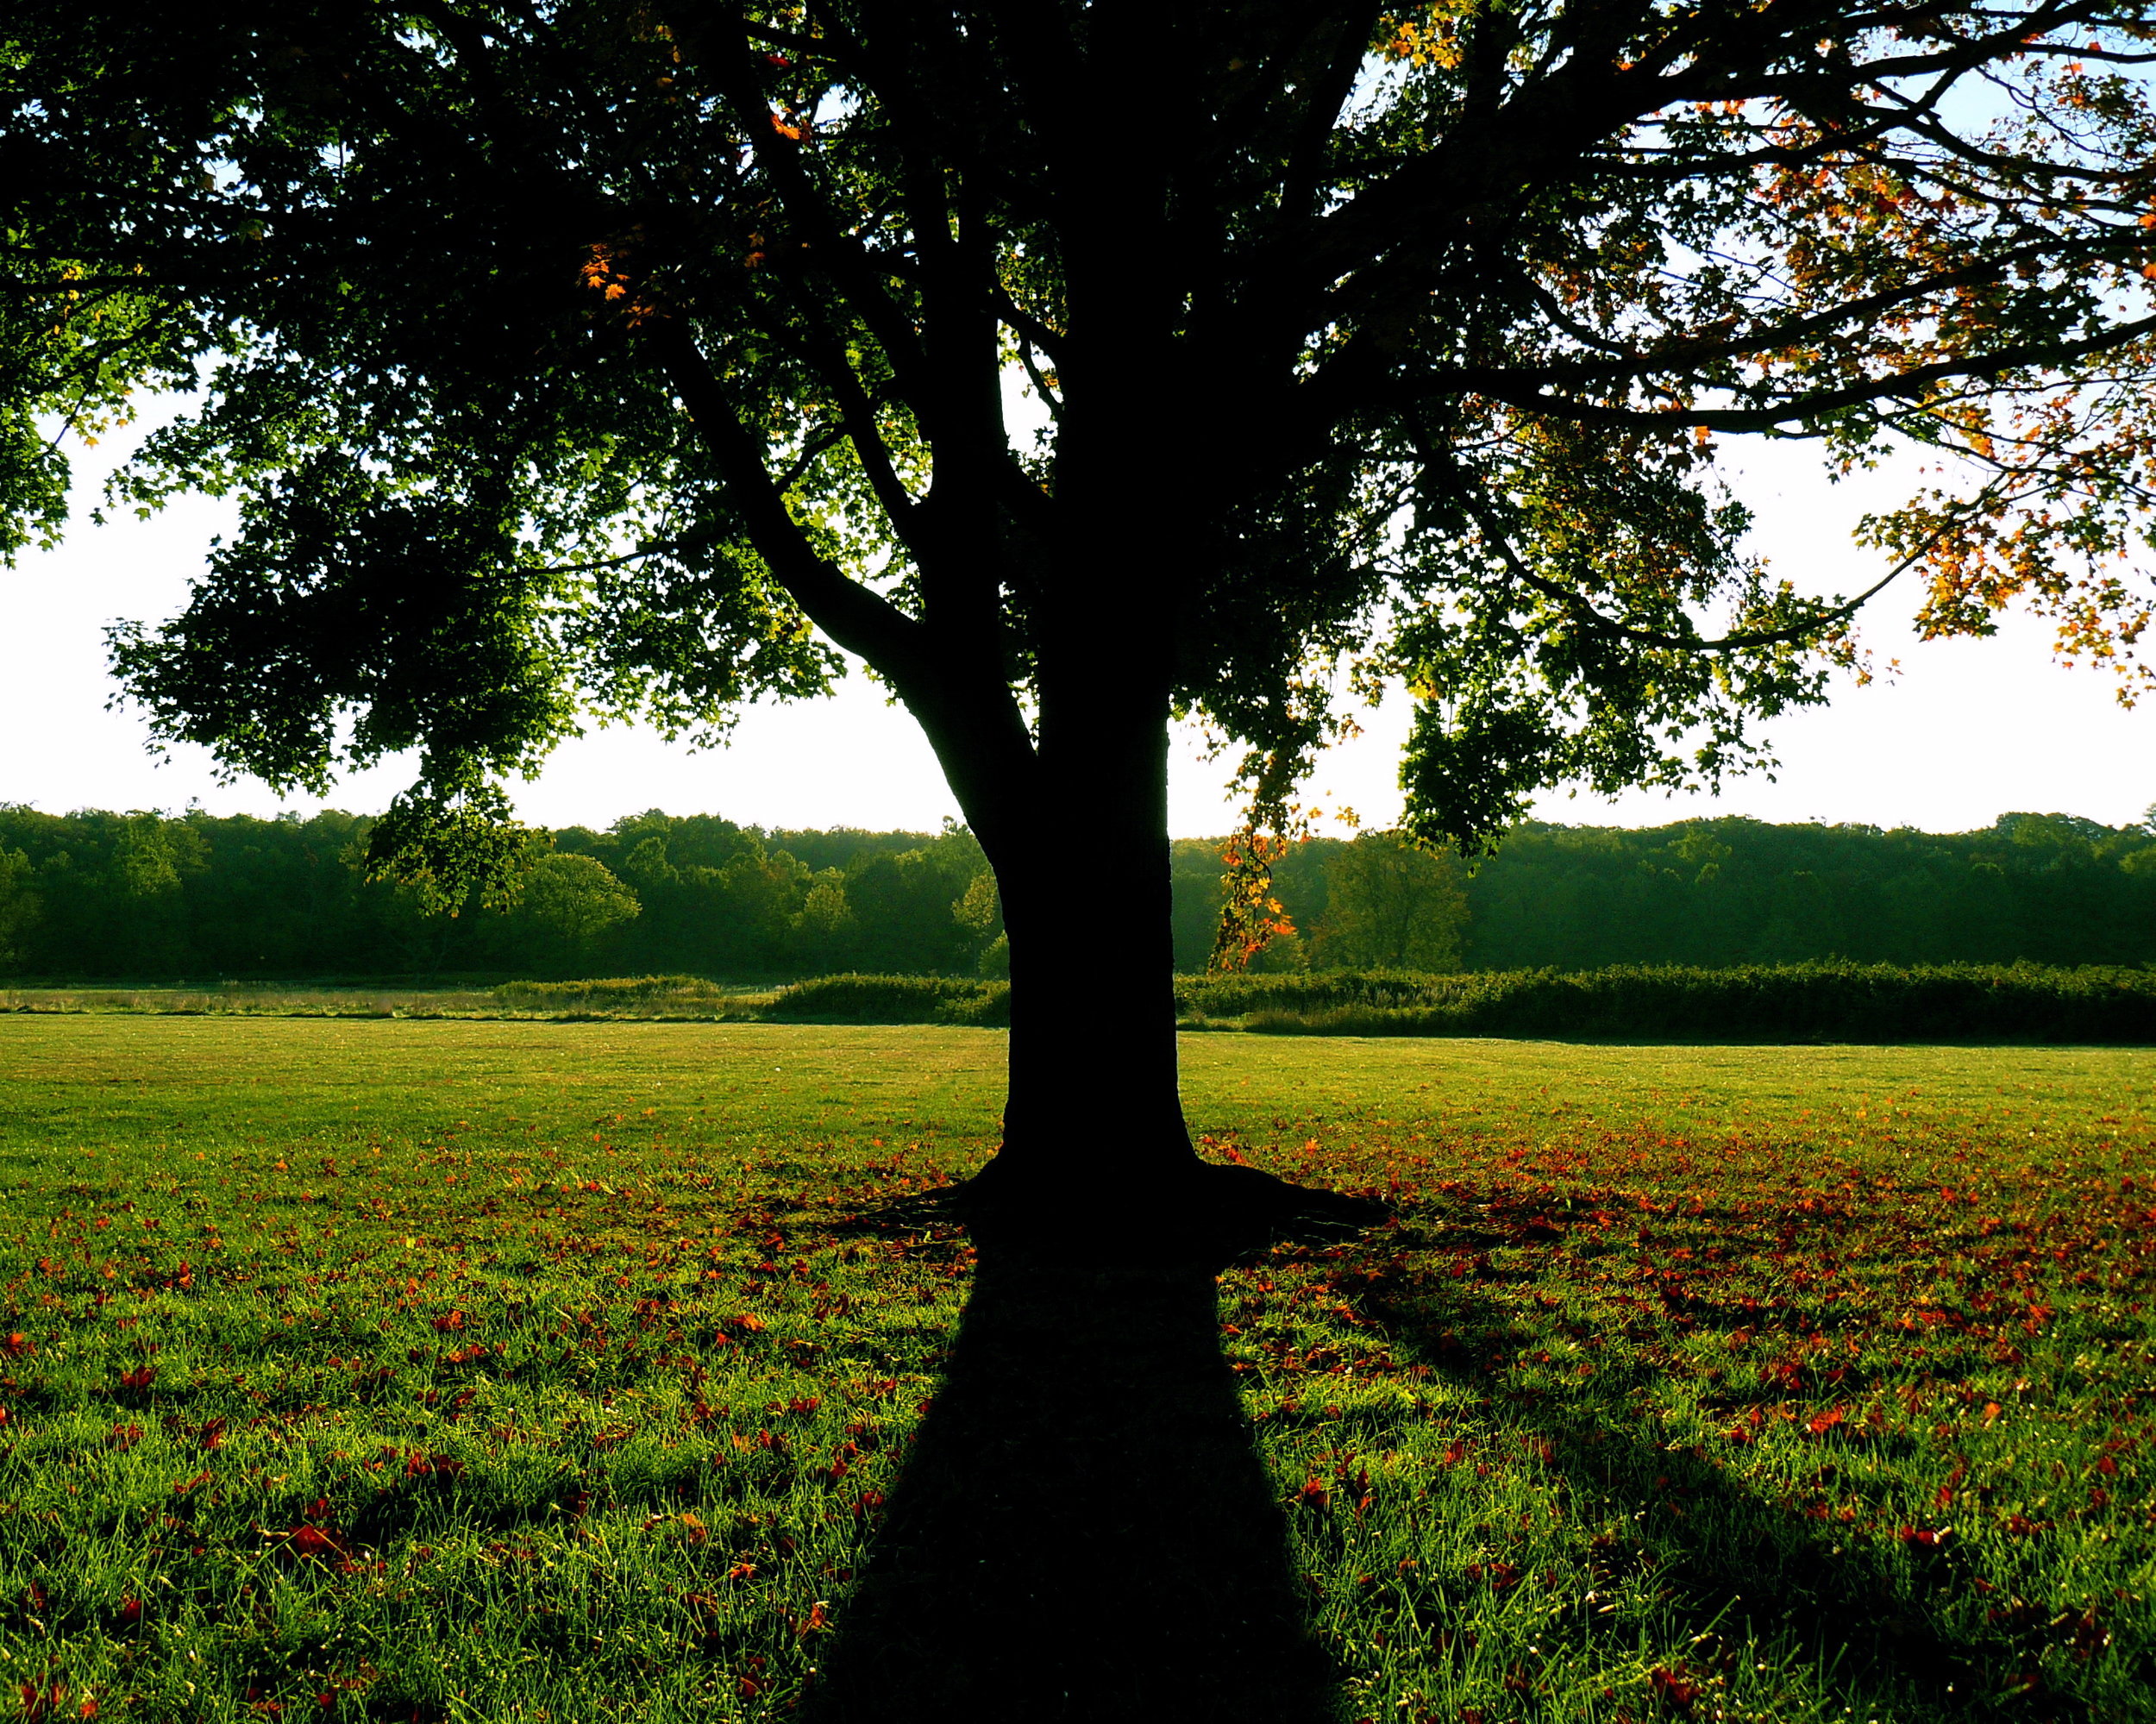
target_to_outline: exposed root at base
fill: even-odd
[[[1140,1184],[1020,1181],[993,1162],[974,1178],[941,1190],[906,1198],[862,1215],[862,1222],[880,1231],[893,1227],[962,1226],[984,1254],[1154,1265],[1205,1263],[1217,1269],[1278,1244],[1341,1242],[1388,1222],[1391,1213],[1381,1201],[1292,1182],[1248,1166],[1193,1161]]]

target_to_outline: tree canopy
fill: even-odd
[[[183,618],[121,638],[121,668],[160,725],[279,784],[321,785],[339,764],[417,744],[428,806],[486,811],[491,775],[532,764],[592,706],[702,735],[746,694],[820,688],[841,646],[865,657],[937,735],[978,827],[1048,743],[1061,665],[1108,646],[1166,677],[1171,701],[1244,744],[1262,810],[1275,812],[1332,721],[1327,666],[1405,676],[1423,704],[1407,768],[1414,830],[1479,843],[1543,785],[1708,780],[1752,755],[1752,718],[1818,695],[1827,663],[1851,654],[1841,599],[1804,596],[1741,553],[1745,511],[1717,485],[1719,440],[1739,432],[1808,438],[1845,468],[1906,440],[1960,457],[1921,497],[1863,527],[1891,566],[1915,568],[1927,631],[1976,630],[2011,596],[2047,611],[2075,655],[2124,658],[2147,611],[2124,567],[2148,493],[2152,179],[2147,9],[2118,5],[1690,3],[1000,5],[222,4],[179,9],[39,3],[11,9],[5,79],[4,494],[11,549],[59,530],[63,440],[122,419],[146,386],[194,396],[118,481],[118,501],[148,507],[181,486],[236,493],[241,518]],[[1022,370],[1039,423],[1012,407]]]

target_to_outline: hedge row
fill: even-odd
[[[1256,1032],[1281,1034],[1537,1037],[1711,1041],[1991,1041],[2156,1044],[2156,969],[1956,965],[1913,968],[1830,962],[1745,968],[1624,967],[1569,973],[1551,969],[1442,975],[1389,971],[1182,976],[1175,983],[1176,1013],[1186,1023],[1237,1025]],[[673,976],[506,985],[494,991],[498,1004],[515,1010],[626,1016],[705,1015],[801,1022],[1008,1025],[1009,983],[974,978],[843,974],[796,983],[757,1004],[699,977]]]
[[[1438,975],[1388,971],[1183,976],[1176,983],[1176,1011],[1184,1020],[1234,1020],[1259,1033],[1879,1042],[1944,1040],[2156,1044],[2156,969],[1959,965],[1908,968],[1831,962],[1745,968],[1622,967],[1577,973],[1542,970]],[[760,1015],[776,1019],[1001,1025],[1009,1024],[1008,984],[960,978],[846,975],[808,981],[780,991]]]
[[[762,1017],[780,1020],[899,1024],[934,1023],[1000,1026],[1010,1024],[1008,982],[970,979],[902,975],[843,975],[806,981],[782,989],[761,1009]]]
[[[1270,1033],[1595,1038],[1639,1039],[1880,1042],[1991,1041],[2128,1044],[2156,1043],[2156,969],[1964,965],[1905,967],[1830,962],[1744,968],[1622,967],[1575,973],[1540,970],[1413,978],[1395,974],[1305,977],[1195,979],[1185,986],[1193,1006],[1208,1015],[1239,1015],[1246,1030]]]

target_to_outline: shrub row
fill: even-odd
[[[1002,1026],[1009,1024],[1009,983],[977,979],[881,975],[843,975],[810,980],[780,989],[762,1009],[762,1017],[781,1020],[888,1024],[934,1023]]]
[[[1416,977],[1398,974],[1185,979],[1179,986],[1180,1010],[1206,1016],[1239,1016],[1247,1030],[1268,1033],[1601,1038],[1637,1039],[1883,1042],[1955,1040],[2131,1044],[2156,1043],[2156,969],[1960,965],[1910,967],[1827,962],[1724,969],[1622,967],[1568,974],[1550,969]]]
[[[1180,976],[1175,1010],[1185,1021],[1237,1022],[1257,1033],[1399,1036],[1580,1037],[1621,1039],[1884,1042],[1953,1040],[2156,1044],[2156,969],[1959,965],[1915,967],[1829,962],[1727,969],[1640,966],[1567,973],[1551,969],[1436,975],[1390,971]],[[684,975],[507,984],[493,991],[496,1004],[510,1010],[614,1015],[749,1016],[799,1022],[1008,1025],[1009,983],[977,978],[843,974],[793,983],[755,1007],[717,983]]]

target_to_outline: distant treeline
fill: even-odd
[[[760,830],[710,816],[634,815],[601,831],[574,826],[540,836],[516,907],[431,915],[411,893],[363,877],[367,818],[329,812],[308,819],[86,812],[57,816],[0,805],[0,971],[19,978],[543,977],[651,973],[772,981],[843,971],[994,976],[1006,952],[992,875],[970,834]],[[1523,824],[1478,871],[1378,833],[1298,843],[1277,866],[1274,888],[1293,927],[1257,956],[1260,974],[1361,970],[1583,971],[1650,963],[1719,969],[1834,960],[1890,964],[2135,965],[2156,962],[2156,829],[2022,812],[1957,836],[1722,818],[1643,830]],[[1221,903],[1219,842],[1183,839],[1173,847],[1175,960],[1185,973],[1206,967]]]
[[[848,969],[975,974],[993,965],[1001,928],[992,876],[970,833],[761,831],[710,816],[636,815],[601,832],[574,826],[544,835],[515,908],[430,915],[413,893],[364,877],[368,818],[329,811],[309,819],[82,812],[61,817],[0,806],[0,972],[39,978],[543,976],[646,970],[774,979]]]
[[[2006,813],[1988,829],[1951,836],[1858,825],[1772,824],[1735,817],[1638,830],[1526,824],[1507,834],[1497,855],[1470,876],[1454,859],[1401,854],[1383,834],[1348,845],[1317,840],[1292,850],[1275,873],[1275,891],[1299,934],[1276,942],[1257,961],[1262,970],[1370,967],[1497,971],[1661,964],[1723,967],[1839,959],[1902,965],[1959,963],[2137,964],[2156,962],[2156,825],[2112,828],[2067,814]],[[1177,968],[1201,969],[1219,905],[1216,845],[1187,842],[1175,846]]]

